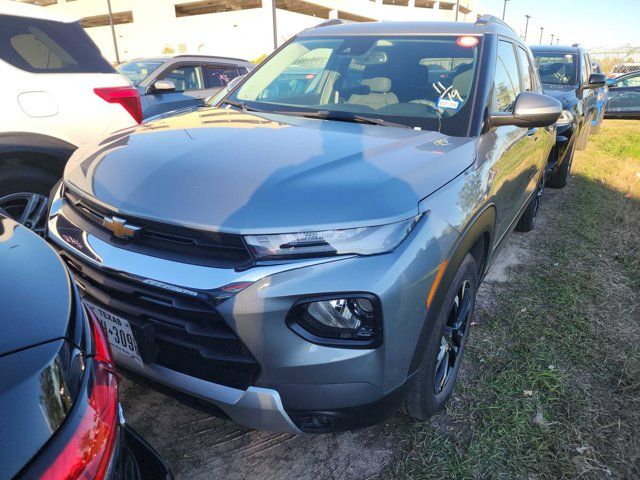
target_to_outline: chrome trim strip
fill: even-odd
[[[214,290],[232,283],[243,282],[255,282],[265,277],[282,272],[343,259],[349,256],[303,260],[273,265],[264,265],[241,271],[182,263],[142,254],[119,248],[83,231],[63,215],[62,209],[67,200],[58,197],[54,200],[48,220],[48,238],[60,247],[94,267],[107,269],[141,281],[150,280],[188,289],[203,290]],[[62,228],[58,226],[62,218],[65,224]]]

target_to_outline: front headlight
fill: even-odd
[[[300,257],[310,257],[349,254],[364,255],[370,255],[388,252],[394,249],[404,240],[419,220],[420,215],[410,219],[395,223],[377,226],[347,229],[315,231],[296,233],[245,236],[245,240],[252,254],[256,260],[267,260]]]
[[[572,123],[574,118],[573,114],[568,110],[563,110],[557,122],[558,127],[559,126],[563,126],[568,125]]]

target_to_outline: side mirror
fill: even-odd
[[[560,116],[563,110],[562,104],[556,99],[549,96],[533,92],[522,92],[517,96],[514,106],[513,113],[501,113],[490,115],[489,122],[492,127],[511,125],[526,128],[545,127],[554,124]]]
[[[607,80],[606,75],[597,73],[592,73],[589,78],[589,82],[582,87],[585,89],[598,89],[607,85]]]
[[[166,93],[175,92],[176,88],[175,84],[169,80],[158,80],[154,82],[151,89],[153,93]]]

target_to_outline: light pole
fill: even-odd
[[[273,36],[274,50],[278,49],[277,32],[276,10],[276,0],[272,0],[272,16],[273,32]]]
[[[457,0],[456,5],[455,21],[457,22],[458,21],[459,11],[459,6],[460,0]]]
[[[116,59],[116,63],[119,65],[120,61],[117,42],[114,25],[112,12],[110,0],[107,0],[108,10],[109,14],[109,18],[114,47]]]
[[[506,12],[506,8],[507,2],[510,0],[504,0],[503,13],[502,17],[502,21],[506,20],[505,19]]]
[[[544,27],[540,27],[540,37],[539,44],[542,44],[542,40],[543,36]]]
[[[532,16],[528,15],[529,14],[525,15],[526,19],[526,23],[524,37],[524,41],[526,44],[527,38],[528,28],[529,20],[531,17]]]
[[[556,35],[552,34],[551,35],[551,40],[550,45],[553,45],[554,36]]]
[[[556,38],[556,45],[560,44],[559,43],[559,38]]]

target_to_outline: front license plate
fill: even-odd
[[[131,326],[127,320],[86,301],[84,301],[85,306],[90,309],[100,323],[107,334],[110,345],[115,354],[119,353],[133,359],[138,365],[144,366],[139,352],[138,347],[132,332]]]

